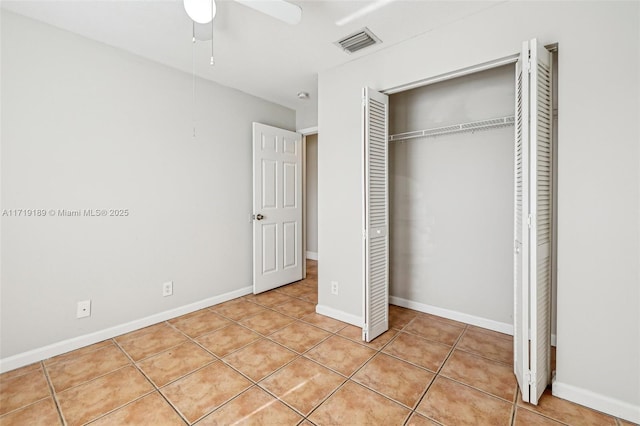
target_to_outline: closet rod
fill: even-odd
[[[465,123],[416,131],[401,133],[388,136],[390,142],[398,141],[416,138],[438,136],[442,135],[466,132],[478,130],[504,127],[514,125],[515,121],[514,115],[466,123]]]

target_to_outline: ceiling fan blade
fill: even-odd
[[[301,7],[283,0],[234,0],[237,2],[260,12],[289,24],[295,25],[301,21],[302,13]]]

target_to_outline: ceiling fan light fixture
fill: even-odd
[[[201,24],[206,24],[212,21],[215,16],[217,9],[215,2],[215,0],[183,0],[185,10],[188,16],[195,22]]]

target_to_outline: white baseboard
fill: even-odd
[[[504,323],[463,313],[417,302],[393,296],[389,296],[390,303],[396,305],[435,315],[446,318],[503,333],[510,335],[513,335],[513,325],[508,323]]]
[[[390,303],[396,305],[439,316],[499,332],[513,336],[513,325],[479,317],[455,311],[437,307],[393,296],[389,296]],[[556,334],[551,334],[551,346],[556,346]]]
[[[345,322],[353,325],[359,327],[363,327],[363,321],[362,317],[351,314],[332,308],[322,305],[316,305],[316,313],[333,318],[337,320]]]
[[[316,252],[307,251],[306,253],[306,257],[307,259],[316,260],[317,262],[318,258],[318,253]]]
[[[576,403],[637,424],[640,424],[640,405],[635,405],[584,389],[573,386],[562,382],[554,381],[552,385],[552,394],[557,397]]]
[[[8,357],[0,360],[0,373],[2,373],[46,359],[108,339],[142,328],[186,314],[252,293],[254,287],[248,286],[234,291],[169,310],[113,327],[69,339]]]

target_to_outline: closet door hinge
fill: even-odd
[[[365,230],[363,230],[363,238],[365,241],[368,237],[368,232],[365,228]]]
[[[524,380],[526,384],[531,385],[535,384],[534,383],[534,379],[535,375],[531,370],[528,370],[525,374]]]
[[[364,95],[362,98],[362,106],[365,107],[366,107],[367,103],[367,99]]]
[[[527,220],[528,227],[531,229],[532,228],[535,226],[535,217],[533,214],[529,214]]]
[[[527,73],[531,73],[532,63],[531,64],[531,59],[528,59],[526,63],[526,69]]]
[[[362,333],[362,337],[363,341],[367,342],[368,329],[368,325],[365,323],[363,326]]]

